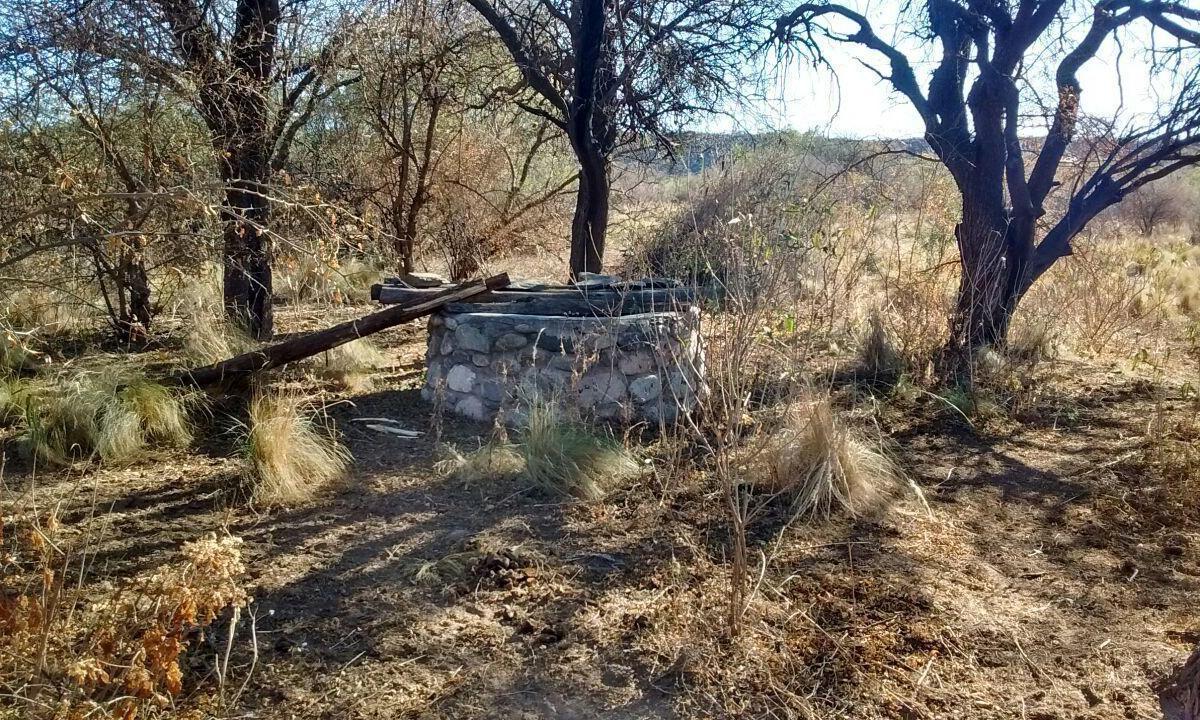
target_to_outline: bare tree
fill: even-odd
[[[829,43],[850,43],[885,59],[888,68],[877,73],[912,104],[924,123],[926,140],[952,175],[962,199],[962,216],[956,234],[963,269],[947,352],[949,366],[959,368],[975,347],[1004,342],[1011,316],[1025,293],[1058,259],[1071,254],[1071,240],[1099,213],[1144,185],[1200,160],[1200,11],[1182,3],[1151,0],[1104,0],[1081,5],[1063,0],[926,0],[918,4],[915,38],[937,58],[926,87],[922,88],[909,55],[879,35],[868,17],[845,4],[803,3],[777,22],[776,36],[815,53],[818,60]],[[1170,83],[1169,96],[1154,115],[1119,126],[1111,119],[1090,134],[1088,147],[1082,150],[1079,70],[1107,44],[1121,42],[1126,54],[1151,37],[1145,52],[1160,87]],[[1037,73],[1046,57],[1058,57],[1053,73],[1057,99],[1042,117],[1049,127],[1036,152],[1027,155],[1022,146],[1022,124],[1039,115]],[[1064,183],[1064,158],[1087,155],[1076,177]],[[1048,218],[1047,209],[1055,191],[1065,195],[1062,212]],[[1122,30],[1136,25],[1139,32],[1122,35]]]
[[[273,326],[270,221],[271,173],[286,164],[293,140],[320,102],[340,86],[355,79],[337,73],[344,27],[349,21],[338,5],[315,2],[281,5],[280,0],[238,0],[226,4],[198,0],[38,0],[28,5],[22,18],[5,39],[5,53],[9,58],[50,53],[72,53],[99,59],[140,74],[190,102],[209,134],[218,177],[224,186],[221,216],[224,227],[224,295],[227,312],[256,336],[270,336]]]
[[[580,170],[571,235],[570,274],[601,271],[610,211],[610,161],[615,150],[623,144],[650,137],[666,147],[669,134],[678,124],[700,113],[717,111],[724,96],[734,93],[747,69],[746,51],[753,48],[768,4],[718,0],[635,0],[626,3],[609,0],[467,0],[493,28],[520,72],[520,80],[510,90],[521,108],[548,121],[567,135]]]
[[[1189,211],[1200,203],[1200,194],[1195,187],[1184,178],[1175,176],[1144,185],[1128,195],[1119,206],[1120,213],[1131,221],[1143,236],[1151,237],[1160,226],[1181,223],[1186,219]]]

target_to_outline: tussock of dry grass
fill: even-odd
[[[245,330],[221,315],[209,312],[199,312],[189,317],[187,330],[183,342],[183,353],[192,365],[208,365],[251,350],[257,347],[257,343],[249,336]]]
[[[305,255],[297,260],[281,263],[277,270],[278,292],[281,298],[291,302],[320,301],[336,303],[363,303],[369,301],[371,284],[379,281],[380,271],[362,258],[351,258],[343,260],[323,259],[313,255]]]
[[[896,348],[895,343],[878,312],[870,316],[867,330],[860,344],[858,358],[860,372],[870,379],[886,382],[895,382],[904,371],[904,364]]]
[[[367,339],[359,339],[322,353],[320,361],[319,374],[345,388],[353,390],[366,390],[372,387],[372,373],[387,364],[387,358],[381,350]]]
[[[30,454],[44,462],[61,465],[97,457],[104,463],[127,463],[141,459],[150,447],[183,447],[193,440],[188,413],[190,398],[146,378],[135,371],[122,369],[74,381],[59,380],[47,386],[18,388],[11,402],[13,408],[20,407],[25,427],[23,441]]]
[[[524,476],[536,485],[551,492],[569,495],[586,500],[596,500],[602,497],[610,486],[637,473],[639,469],[637,463],[626,448],[612,438],[596,434],[584,428],[564,422],[554,406],[545,400],[536,399],[530,403],[527,427],[522,431],[518,447],[525,464]]]
[[[788,411],[783,428],[774,436],[762,457],[767,475],[766,485],[773,491],[790,497],[794,515],[827,519],[840,510],[855,516],[878,512],[906,481],[894,460],[884,451],[881,440],[871,440],[839,418],[827,398],[799,403]]]
[[[343,446],[305,410],[299,396],[282,393],[261,393],[253,399],[250,406],[244,448],[244,452],[252,485],[250,495],[255,502],[267,506],[294,505],[310,500],[319,490],[343,476],[351,460],[350,452]]]
[[[435,470],[453,479],[467,483],[473,483],[515,477],[521,474],[525,466],[523,457],[518,445],[494,439],[478,449],[465,453],[452,446],[444,448],[444,457],[437,464]]]

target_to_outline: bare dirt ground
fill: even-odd
[[[436,418],[418,396],[424,329],[413,325],[385,338],[397,361],[372,391],[343,397],[330,410],[356,459],[351,478],[310,507],[261,514],[229,501],[238,466],[220,442],[133,468],[31,476],[19,462],[10,462],[4,482],[29,498],[65,504],[64,524],[94,536],[91,577],[120,577],[167,561],[183,542],[212,531],[245,539],[258,659],[244,691],[222,716],[268,718],[658,718],[662,717],[1159,718],[1164,712],[1157,688],[1200,640],[1200,538],[1197,506],[1171,507],[1135,461],[1155,408],[1179,418],[1192,406],[1144,379],[1093,364],[1060,364],[1040,406],[1001,431],[974,430],[928,404],[888,417],[906,469],[928,497],[929,513],[915,501],[902,502],[883,518],[781,528],[767,516],[750,531],[757,592],[736,639],[726,633],[728,531],[723,495],[703,480],[668,482],[652,471],[597,504],[566,503],[536,493],[515,479],[470,485],[448,480],[434,469],[439,439],[470,448],[490,431],[486,426]],[[416,441],[380,434],[350,419],[383,415],[428,432]],[[192,677],[203,677],[224,637],[219,631],[195,655]],[[254,652],[248,621],[236,639],[239,685]],[[760,576],[760,553],[774,556]]]

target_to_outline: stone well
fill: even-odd
[[[456,413],[478,420],[500,419],[507,424],[521,425],[530,397],[548,397],[569,411],[577,410],[580,417],[631,423],[671,423],[692,409],[706,392],[699,309],[690,304],[664,311],[579,316],[486,311],[487,305],[451,306],[430,317],[426,383],[421,393],[426,399]]]

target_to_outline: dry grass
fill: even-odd
[[[43,356],[34,349],[31,340],[27,334],[16,332],[0,325],[0,374],[7,374],[34,371],[41,367],[44,362]]]
[[[896,463],[884,448],[882,438],[869,439],[839,417],[827,397],[799,402],[788,410],[783,426],[772,438],[761,458],[767,475],[763,484],[771,490],[789,498],[794,515],[827,519],[838,511],[844,511],[853,516],[872,514],[882,509],[908,482]]]
[[[894,384],[904,372],[905,367],[889,331],[885,326],[878,312],[870,316],[867,330],[859,346],[858,361],[860,374],[874,381]]]
[[[378,269],[363,259],[355,258],[340,260],[335,257],[324,259],[318,255],[306,254],[295,260],[280,262],[276,272],[279,296],[289,302],[320,302],[357,304],[369,302],[371,285],[379,281],[380,273]]]
[[[373,386],[372,373],[387,364],[388,357],[367,339],[360,339],[332,349],[321,354],[318,371],[321,376],[336,383],[342,387],[354,391],[368,390]]]
[[[255,396],[251,402],[244,444],[244,454],[251,483],[250,497],[256,503],[265,506],[283,506],[299,504],[309,500],[324,487],[343,476],[352,458],[348,450],[333,437],[330,428],[322,426],[305,408],[300,397],[289,393],[265,392]]]
[[[536,398],[530,402],[527,425],[522,431],[518,448],[525,465],[524,476],[534,484],[550,492],[568,495],[585,500],[599,500],[612,485],[636,474],[639,469],[637,462],[626,448],[612,438],[597,434],[586,428],[565,422],[552,402]]]
[[[47,385],[18,387],[10,400],[12,409],[20,408],[24,425],[23,442],[30,455],[44,462],[60,465],[96,458],[106,463],[129,463],[142,459],[149,448],[156,447],[180,447],[192,442],[192,432],[188,413],[192,398],[148,379],[133,369],[119,369],[76,380],[58,379]]]
[[[243,328],[221,315],[211,312],[198,312],[190,317],[183,342],[183,353],[191,365],[208,365],[251,350],[259,346]]]
[[[437,464],[435,469],[446,476],[464,483],[476,483],[516,477],[523,472],[526,464],[518,446],[499,439],[493,439],[476,450],[465,453],[452,446],[444,447],[444,456]]]

